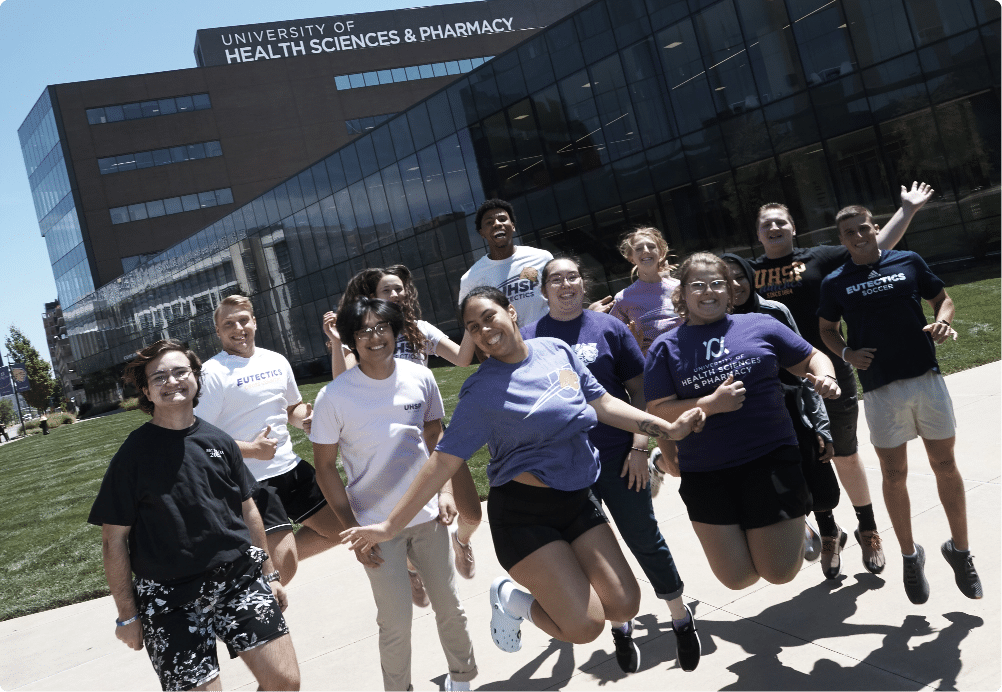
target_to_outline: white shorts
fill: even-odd
[[[922,376],[896,381],[869,392],[863,394],[865,416],[870,432],[870,440],[874,447],[888,449],[897,447],[917,437],[933,440],[947,439],[955,436],[955,418],[951,399],[942,374],[930,371]]]

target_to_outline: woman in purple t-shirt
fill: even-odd
[[[525,618],[558,640],[586,644],[599,636],[607,619],[622,626],[639,611],[640,589],[605,518],[589,489],[598,476],[598,459],[586,435],[596,420],[634,432],[679,438],[701,428],[703,414],[695,407],[670,424],[608,395],[563,341],[545,338],[524,341],[518,330],[516,310],[501,292],[492,287],[477,287],[464,298],[461,310],[465,326],[478,347],[490,356],[465,383],[445,436],[386,521],[376,525],[347,529],[341,537],[360,552],[396,536],[447,479],[486,441],[492,454],[487,473],[491,484],[488,512],[498,560],[513,578],[500,577],[491,585],[492,639],[505,652],[520,649],[520,623]],[[529,590],[516,589],[512,579]]]
[[[695,531],[715,575],[726,587],[743,590],[761,577],[772,583],[787,583],[798,573],[804,556],[805,515],[809,509],[809,495],[801,469],[797,440],[785,404],[778,374],[780,367],[810,380],[821,397],[834,398],[840,394],[831,361],[787,327],[765,314],[730,315],[735,296],[727,265],[713,254],[695,253],[681,265],[673,302],[685,323],[652,343],[645,367],[645,390],[649,411],[670,421],[696,405],[707,413],[704,433],[679,442],[680,492]]]

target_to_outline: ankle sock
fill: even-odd
[[[611,627],[613,630],[617,630],[623,634],[627,634],[629,631],[629,622],[623,623],[617,626],[614,622],[610,622]]]
[[[677,630],[691,622],[691,615],[687,612],[684,618],[680,619],[673,619],[672,621],[674,629]]]
[[[817,523],[820,535],[826,537],[833,537],[838,535],[838,528],[832,511],[815,511],[814,513]]]
[[[531,612],[531,607],[535,599],[530,593],[521,590],[515,587],[514,583],[509,581],[503,584],[499,590],[499,595],[502,606],[506,612],[514,616],[520,617],[532,623]]]
[[[916,548],[916,551],[910,555],[902,554],[902,557],[907,560],[913,560],[917,559],[918,555],[918,552]]]
[[[860,531],[876,531],[877,529],[873,512],[873,508],[872,503],[864,506],[854,506]]]

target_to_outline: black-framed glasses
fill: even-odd
[[[356,341],[369,341],[373,336],[377,335],[381,336],[391,330],[391,324],[385,321],[377,323],[374,327],[369,327],[356,331],[354,334]]]

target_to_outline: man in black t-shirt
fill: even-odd
[[[102,527],[102,548],[106,577],[117,608],[116,636],[135,651],[145,646],[164,690],[189,689],[219,682],[215,638],[224,640],[232,657],[242,657],[263,689],[299,689],[299,669],[282,612],[288,600],[267,552],[263,524],[251,494],[257,486],[231,436],[193,416],[200,389],[201,363],[195,354],[177,342],[161,340],[141,351],[126,367],[124,379],[140,391],[139,405],[153,419],[131,433],[110,463],[87,521]]]
[[[930,588],[924,574],[925,551],[913,540],[910,504],[906,483],[908,478],[907,441],[922,437],[952,535],[940,550],[953,569],[958,587],[969,598],[982,598],[982,587],[969,551],[964,482],[954,456],[955,418],[949,394],[936,359],[936,346],[957,335],[950,326],[955,308],[942,283],[916,253],[880,249],[877,242],[878,227],[865,207],[852,206],[841,210],[836,218],[841,240],[851,258],[822,282],[818,327],[827,346],[858,368],[866,404],[865,411],[872,441],[881,465],[884,499],[903,555],[905,591],[912,603],[926,603]],[[927,325],[921,302],[927,300],[934,313],[934,323]],[[849,332],[848,346],[841,335],[840,322],[844,316]]]
[[[826,347],[820,336],[816,314],[822,280],[849,258],[848,252],[841,246],[794,247],[795,226],[788,209],[783,204],[771,203],[761,207],[757,220],[757,234],[766,254],[751,262],[756,274],[755,289],[765,298],[783,303],[789,308],[804,338],[833,362],[842,394],[837,400],[824,400],[830,421],[835,451],[834,461],[837,473],[855,509],[859,523],[855,534],[861,546],[864,566],[875,575],[883,570],[885,559],[875,521],[866,474],[858,455],[856,435],[858,404],[852,367]],[[889,221],[878,237],[881,247],[891,248],[900,240],[912,218],[931,196],[933,188],[914,181],[910,190],[902,186],[901,193],[902,206]],[[822,538],[822,567],[826,577],[835,579],[841,571],[840,552],[848,537],[837,525],[831,512],[816,513]]]

